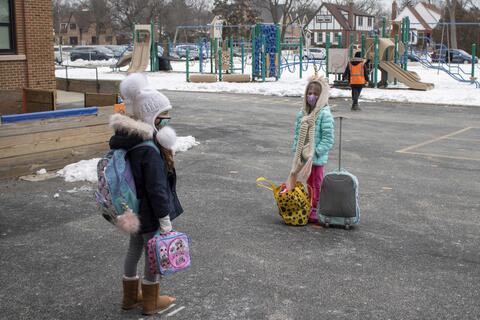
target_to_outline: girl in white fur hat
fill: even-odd
[[[130,239],[124,265],[122,309],[129,310],[139,306],[143,306],[143,314],[150,315],[168,307],[176,298],[160,294],[160,285],[158,276],[150,272],[146,250],[146,244],[159,230],[161,234],[171,231],[171,221],[183,212],[182,208],[176,193],[176,176],[172,149],[176,139],[175,131],[167,125],[170,119],[170,111],[172,107],[167,97],[148,86],[148,82],[145,76],[141,74],[131,74],[120,85],[120,92],[126,103],[126,109],[134,115],[131,117],[115,113],[111,118],[110,123],[116,133],[110,140],[111,149],[123,149],[128,150],[147,140],[153,140],[160,151],[150,146],[141,146],[132,150],[127,153],[135,183],[139,206],[138,216],[134,215],[136,221],[131,221],[123,228],[130,232]],[[142,281],[137,274],[137,265],[143,253],[145,257],[145,267]]]
[[[287,187],[289,191],[294,187],[297,180],[307,180],[312,205],[309,217],[309,222],[316,223],[318,220],[316,210],[319,199],[320,188],[324,173],[324,167],[328,159],[328,154],[334,142],[334,121],[328,104],[329,92],[329,86],[325,79],[315,75],[310,80],[306,87],[302,109],[297,114],[295,125],[295,131],[293,145],[294,158],[291,171],[287,183]]]

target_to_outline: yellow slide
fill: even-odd
[[[422,91],[430,90],[434,88],[434,84],[430,83],[421,82],[417,74],[404,70],[399,66],[393,62],[389,61],[380,61],[379,68],[383,70],[389,74],[389,76],[395,78],[400,82],[412,89],[417,90],[424,90]]]

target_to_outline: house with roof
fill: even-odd
[[[330,36],[330,43],[334,45],[339,45],[339,38],[341,38],[340,46],[345,47],[348,45],[350,34],[354,34],[354,41],[359,42],[362,34],[367,35],[375,30],[375,16],[354,8],[353,2],[346,6],[323,2],[309,23],[307,28],[312,32],[311,45],[325,45],[328,33]]]
[[[432,35],[433,29],[435,29],[439,22],[442,16],[442,10],[435,5],[423,2],[421,2],[413,6],[408,4],[396,17],[392,17],[394,22],[400,23],[404,17],[409,17],[411,34],[410,38],[411,44],[417,44],[426,39],[430,39]],[[393,1],[393,6],[396,6],[396,1]]]
[[[59,43],[67,45],[106,45],[117,44],[117,40],[112,27],[105,25],[101,25],[97,31],[97,26],[93,12],[86,10],[78,10],[70,13],[59,25],[55,27],[56,43]]]

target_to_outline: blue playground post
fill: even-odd
[[[329,51],[331,43],[330,42],[330,34],[331,33],[327,32],[326,39],[326,77],[328,82],[329,72],[328,68],[329,56]]]
[[[210,67],[211,67],[210,69],[210,73],[212,74],[214,73],[213,68],[213,61],[214,57],[213,52],[213,39],[210,39]]]
[[[374,82],[374,87],[377,88],[378,88],[378,78],[377,74],[378,68],[378,58],[379,60],[378,54],[378,50],[379,42],[378,35],[375,35],[374,44],[374,72],[373,76]]]
[[[281,62],[282,64],[281,55],[282,51],[281,44],[281,32],[280,27],[277,23],[276,28],[276,39],[277,59],[277,64],[276,79],[277,81],[280,79],[281,71]]]
[[[473,83],[475,80],[475,69],[476,51],[476,45],[474,42],[472,45],[472,62],[471,75],[471,79]]]
[[[262,82],[265,82],[266,74],[266,42],[265,35],[262,35],[262,41],[261,56],[262,62],[261,67],[262,67],[261,71],[262,77]]]
[[[255,43],[256,43],[255,31],[253,30],[252,32],[251,49],[252,67],[252,81],[256,80],[255,79],[255,71],[257,60],[255,54],[256,47]]]
[[[187,48],[186,51],[186,78],[187,82],[190,82],[189,75],[189,48]]]
[[[301,80],[303,76],[303,40],[304,42],[303,35],[300,40],[299,46],[300,56],[300,63],[299,76]]]
[[[199,58],[199,72],[202,73],[203,73],[203,51],[202,40],[200,39],[198,44]]]

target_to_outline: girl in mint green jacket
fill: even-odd
[[[287,185],[287,187],[290,191],[294,186],[297,180],[307,180],[312,206],[309,218],[309,222],[315,223],[318,222],[316,211],[317,205],[319,198],[320,189],[324,174],[324,167],[328,159],[328,154],[334,142],[334,120],[328,105],[329,91],[329,86],[325,79],[314,76],[306,86],[304,100],[302,109],[298,112],[295,123],[295,131],[293,145],[293,151],[295,155]]]

